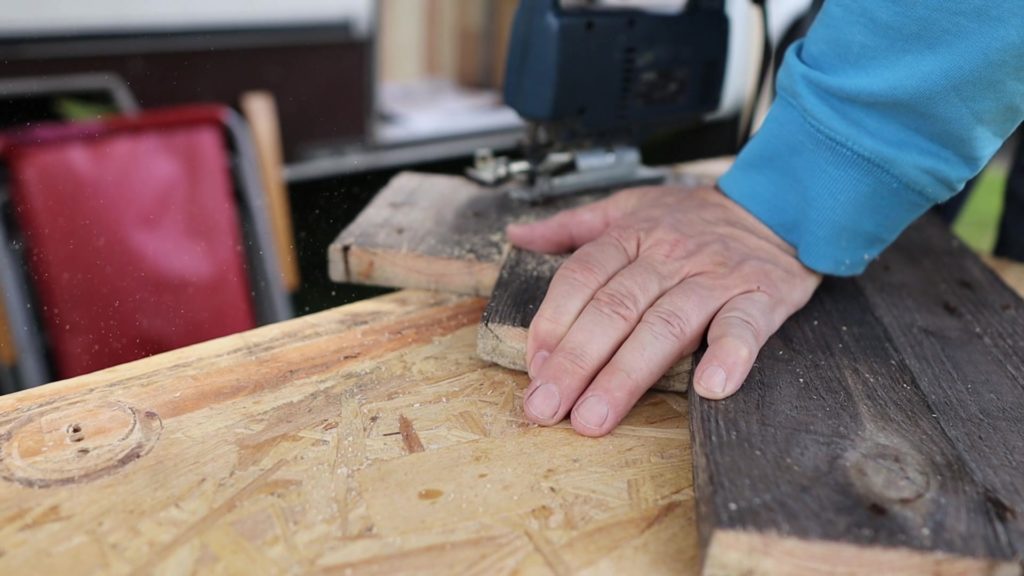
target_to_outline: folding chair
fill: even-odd
[[[79,374],[131,359],[290,317],[290,304],[282,286],[246,125],[231,109],[212,105],[160,110],[95,122],[44,126],[0,136],[0,155],[9,173],[10,191],[0,196],[0,280],[19,358],[16,373],[20,389]]]
[[[59,99],[70,98],[83,100],[120,114],[128,115],[138,113],[139,106],[133,94],[120,76],[111,72],[89,72],[72,74],[25,77],[0,78],[0,102],[4,102],[4,113],[0,115],[0,128],[56,119],[57,112],[53,104]],[[0,394],[16,391],[18,351],[14,343],[9,314],[0,301]],[[35,374],[40,373],[41,367],[35,365],[34,359],[28,358],[21,368]],[[12,315],[19,318],[26,316],[24,311],[15,310]],[[19,323],[20,330],[34,333],[31,328]],[[10,285],[0,280],[0,288]],[[0,254],[0,261],[9,255]]]

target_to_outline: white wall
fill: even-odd
[[[373,0],[0,0],[0,36],[32,34],[103,33],[123,31],[241,27],[259,25],[280,25],[350,21],[361,34],[371,28]]]

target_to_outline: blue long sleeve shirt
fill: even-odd
[[[797,250],[798,257],[807,267],[826,274],[849,275],[860,273],[902,230],[931,206],[952,196],[979,172],[1024,118],[1024,0],[827,0],[806,37],[787,50],[777,81],[777,96],[760,130],[740,153],[733,167],[718,182],[723,192],[758,217]]]

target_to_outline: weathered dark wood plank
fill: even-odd
[[[528,328],[547,291],[550,281],[566,256],[539,254],[513,248],[504,262],[481,321],[478,337],[478,355],[483,359],[519,371],[526,371],[525,357]],[[692,358],[688,357],[681,360],[653,387],[660,390],[682,392],[688,388],[692,373]]]
[[[963,244],[951,237],[938,220],[926,219],[897,242],[859,282],[876,313],[917,378],[917,383],[938,421],[983,491],[999,535],[1018,557],[1024,557],[1024,302]]]
[[[711,402],[691,397],[698,511],[708,574],[931,573],[1020,573],[1020,547],[1015,540],[1016,498],[1024,478],[1024,421],[1018,369],[1024,349],[1019,343],[1019,303],[1009,305],[1002,289],[970,254],[950,250],[949,235],[926,224],[913,228],[902,242],[861,280],[827,280],[810,304],[770,339],[743,389],[727,401]],[[963,273],[970,284],[987,292],[965,293],[934,306],[922,295],[957,283]],[[970,398],[987,385],[991,402],[985,405]],[[995,407],[994,397],[1016,394],[1002,410]],[[993,365],[971,375],[971,366],[981,360]],[[1003,438],[985,440],[998,432]],[[891,270],[879,279],[886,264]]]

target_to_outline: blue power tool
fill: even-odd
[[[512,194],[529,201],[601,187],[617,187],[661,180],[662,173],[643,166],[635,143],[666,129],[676,129],[699,124],[706,115],[718,109],[725,73],[730,28],[723,0],[691,0],[681,12],[664,13],[618,8],[565,8],[556,0],[522,0],[516,13],[508,50],[504,92],[505,101],[530,124],[523,160],[514,161],[482,151],[467,173],[476,180],[493,186],[513,181]]]

